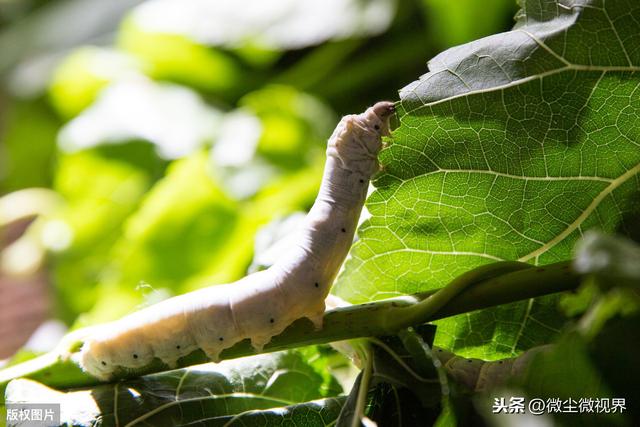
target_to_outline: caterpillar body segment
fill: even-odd
[[[170,367],[175,366],[178,359],[200,348],[213,360],[217,362],[221,351],[245,339],[250,339],[253,346],[259,350],[294,321],[303,317],[309,318],[317,327],[321,328],[326,298],[333,282],[350,248],[371,177],[378,169],[377,155],[382,146],[381,136],[389,135],[389,119],[395,110],[392,102],[379,102],[361,114],[344,116],[328,141],[326,165],[320,190],[316,200],[295,240],[296,244],[279,260],[266,270],[254,273],[234,283],[209,287],[166,300],[99,327],[84,343],[80,352],[80,364],[85,371],[102,380],[109,380],[117,368],[142,368],[158,358]]]

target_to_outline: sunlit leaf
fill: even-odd
[[[430,72],[401,90],[400,123],[391,146],[380,155],[385,172],[375,183],[377,190],[367,202],[372,218],[361,228],[360,237],[336,289],[342,297],[357,302],[440,287],[474,266],[500,260],[518,260],[542,265],[571,258],[573,244],[589,227],[612,231],[637,217],[640,192],[640,107],[637,88],[640,81],[640,18],[640,6],[634,1],[582,1],[574,7],[561,7],[549,1],[525,1],[514,30],[482,39],[441,53],[429,63]],[[554,337],[562,321],[552,299],[546,298],[441,321],[436,344],[482,358],[507,357]]]

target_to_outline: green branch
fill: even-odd
[[[323,329],[315,330],[311,322],[306,319],[299,319],[264,347],[263,352],[272,352],[309,345],[329,343],[342,340],[392,334],[409,326],[498,305],[578,288],[580,276],[572,270],[570,262],[563,262],[541,267],[537,267],[515,262],[503,262],[480,267],[462,275],[440,290],[421,294],[344,307],[329,311],[325,314]],[[63,357],[59,353],[51,352],[30,361],[0,371],[0,391],[3,391],[9,381],[16,378],[29,378],[56,388],[65,388],[95,385],[101,382],[83,371],[74,360]],[[119,380],[170,369],[157,359],[150,364],[137,370],[122,369],[115,374]],[[248,339],[222,352],[221,359],[231,359],[256,354]],[[198,350],[179,360],[178,367],[184,367],[209,361],[202,351]],[[75,343],[76,350],[80,343]]]

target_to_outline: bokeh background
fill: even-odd
[[[513,0],[239,0],[231,2],[208,0],[0,0],[0,229],[2,233],[0,260],[0,359],[8,358],[27,343],[25,352],[50,350],[66,329],[110,320],[141,306],[210,284],[230,282],[270,262],[278,253],[266,248],[296,225],[314,199],[320,181],[325,142],[341,115],[357,112],[381,99],[397,100],[397,91],[427,71],[427,60],[448,47],[511,28],[517,6]]]

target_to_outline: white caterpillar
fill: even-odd
[[[259,350],[294,321],[303,317],[309,318],[317,328],[321,328],[326,298],[335,277],[350,248],[357,223],[366,195],[369,179],[378,169],[377,155],[382,146],[381,135],[389,135],[389,118],[395,110],[392,102],[379,102],[361,114],[344,116],[328,141],[327,156],[321,189],[293,248],[269,269],[252,274],[232,284],[213,286],[169,299],[99,327],[83,344],[80,354],[80,364],[85,371],[102,380],[109,380],[117,368],[141,368],[158,358],[169,366],[175,366],[177,360],[199,348],[212,360],[217,361],[221,351],[249,337],[253,347]]]

